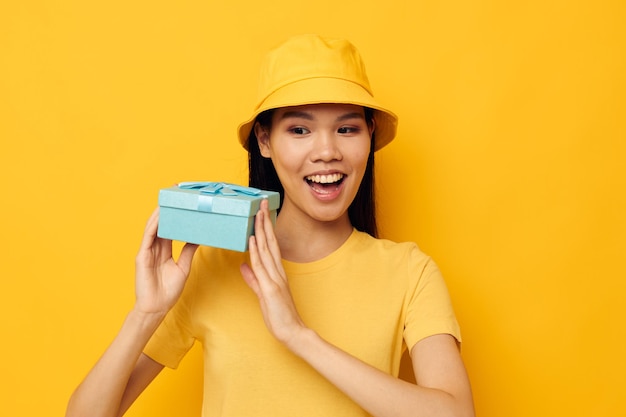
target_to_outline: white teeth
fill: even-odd
[[[336,174],[322,175],[314,175],[308,176],[307,175],[306,180],[317,183],[325,184],[334,183],[340,181],[343,177],[345,175],[338,173],[334,173]]]

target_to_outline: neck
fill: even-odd
[[[282,258],[289,261],[302,263],[311,262],[324,258],[339,248],[349,237],[353,230],[347,214],[334,221],[328,222],[321,222],[310,219],[306,222],[300,221],[282,212],[277,219],[275,231],[280,248]]]

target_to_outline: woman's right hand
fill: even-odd
[[[180,297],[190,270],[192,259],[198,245],[185,243],[177,262],[172,257],[172,241],[157,237],[157,231],[159,216],[158,207],[152,214],[146,226],[140,248],[136,258],[136,295],[135,310],[142,313],[151,314],[166,314]]]
[[[172,241],[157,237],[159,210],[156,209],[148,221],[140,248],[136,258],[136,300],[134,308],[128,315],[120,331],[101,357],[72,395],[68,404],[66,416],[115,416],[122,415],[142,391],[153,380],[164,366],[142,354],[146,344],[165,315],[174,305],[182,293],[197,245],[186,244],[182,250],[177,262],[172,258]]]

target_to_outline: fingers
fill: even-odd
[[[159,208],[157,207],[153,212],[147,222],[140,247],[136,259],[136,264],[140,263],[150,267],[156,265],[163,263],[172,257],[172,240],[159,238],[157,235],[159,220]]]
[[[186,243],[181,251],[180,255],[177,262],[178,265],[185,274],[188,274],[190,270],[193,257],[198,247],[197,244]]]
[[[261,221],[262,220],[264,236],[265,236],[267,242],[267,246],[275,261],[280,262],[281,261],[280,250],[276,237],[274,233],[274,226],[272,222],[268,207],[270,203],[266,200],[263,200],[261,206],[263,214]]]
[[[260,250],[258,240],[255,236],[251,236],[249,242],[250,266],[245,270],[251,274],[256,282],[256,287],[260,290],[262,285],[271,279],[267,267]],[[248,277],[244,276],[246,278],[246,282],[248,282]]]
[[[267,201],[263,201],[255,220],[255,235],[249,238],[249,247],[250,263],[242,265],[240,269],[244,280],[258,298],[265,323],[271,333],[280,341],[284,343],[290,340],[295,332],[304,325],[298,314],[289,286],[287,277],[283,268],[280,250],[268,208]]]
[[[255,221],[255,233],[257,242],[260,249],[269,253],[276,262],[280,263],[281,258],[280,255],[280,251],[274,231],[274,226],[272,222],[268,207],[268,200],[262,200],[260,210]]]
[[[270,218],[267,206],[267,201],[262,201],[260,210],[257,214],[255,221],[255,235],[250,240],[250,252],[251,262],[254,272],[258,275],[262,274],[275,281],[280,281],[283,277],[280,250],[275,236],[272,222]]]
[[[157,234],[158,225],[159,217],[159,206],[153,212],[147,222],[144,232],[141,245],[140,246],[140,250],[143,250],[151,248]]]
[[[240,267],[240,271],[246,283],[253,291],[257,296],[260,296],[260,289],[258,281],[255,275],[250,266],[246,264],[242,264]]]

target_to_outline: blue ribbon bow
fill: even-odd
[[[239,193],[249,195],[259,195],[262,191],[255,188],[242,186],[234,184],[217,182],[181,182],[177,186],[182,189],[191,189],[200,191],[202,193],[210,194],[214,195],[219,193],[225,196],[237,196]]]

